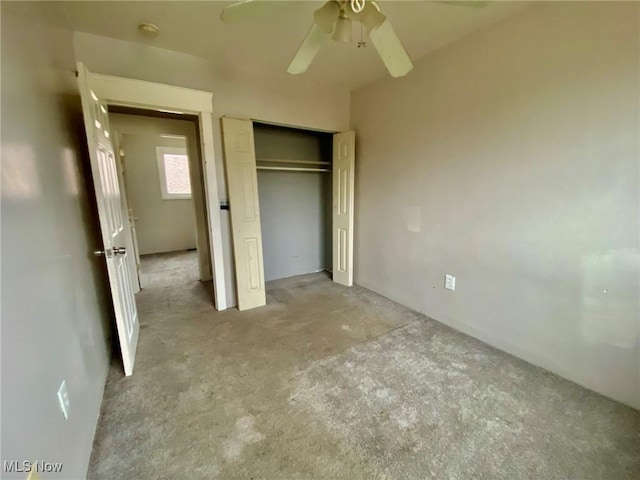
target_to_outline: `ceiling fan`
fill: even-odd
[[[360,22],[367,30],[369,38],[392,77],[404,77],[414,66],[388,19],[382,12],[377,2],[372,0],[329,0],[313,14],[314,22],[287,69],[289,74],[300,74],[306,71],[322,45],[328,38],[345,43],[351,42],[352,22]],[[224,8],[221,14],[221,20],[226,23],[234,23],[263,13],[270,2],[263,0],[244,0],[232,4]],[[462,6],[484,7],[489,1],[442,1],[444,3]]]

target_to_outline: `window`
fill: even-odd
[[[164,147],[156,147],[157,153],[159,175],[162,199],[191,199],[191,189],[188,158],[186,148]]]

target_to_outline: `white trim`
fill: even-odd
[[[145,81],[92,73],[92,84],[98,95],[105,99],[108,104],[134,107],[151,108],[158,111],[170,112],[191,113],[197,114],[201,112],[212,113],[212,93],[203,91]]]
[[[222,228],[218,189],[214,149],[212,113],[201,112],[198,123],[202,142],[202,160],[204,164],[202,169],[205,180],[204,185],[204,197],[208,199],[206,211],[208,218],[210,246],[216,308],[221,311],[227,308],[227,304],[222,234]]]
[[[190,193],[181,194],[168,192],[167,188],[166,169],[164,158],[165,155],[181,155],[187,157],[187,166],[189,162],[186,147],[174,147],[156,146],[156,152],[159,178],[161,193],[161,198],[164,200],[185,200],[183,199],[192,200],[192,194]]]
[[[109,104],[156,110],[165,110],[178,111],[197,115],[202,145],[202,155],[204,182],[204,192],[209,232],[215,302],[216,310],[223,310],[227,309],[225,274],[217,177],[215,163],[212,111],[213,93],[144,81],[91,73],[92,84],[97,94]]]
[[[310,126],[289,124],[285,123],[271,121],[262,119],[252,118],[251,120],[255,123],[280,127],[290,128],[299,130],[303,130],[312,131],[320,133],[327,133],[331,134],[340,133],[340,131],[336,130],[331,130]]]

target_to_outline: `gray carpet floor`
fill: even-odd
[[[91,479],[504,479],[638,479],[640,471],[640,413],[477,341],[358,286],[348,288],[333,284],[325,274],[313,274],[270,282],[267,286],[268,305],[254,310],[215,312],[211,306],[210,287],[194,281],[170,285],[169,278],[156,279],[157,287],[144,289],[138,296],[141,330],[134,375],[126,379],[116,358],[109,372],[89,473]]]
[[[141,264],[140,277],[142,288],[155,288],[171,286],[178,286],[183,284],[196,282],[199,278],[197,251],[193,251],[182,251],[145,255],[140,257]]]

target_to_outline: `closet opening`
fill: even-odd
[[[253,127],[264,266],[264,280],[269,281],[323,271],[332,272],[332,178],[333,134],[290,127],[277,126],[253,121]]]
[[[266,305],[265,281],[328,270],[334,282],[349,287],[353,285],[353,250],[355,159],[355,131],[331,133],[284,126],[277,126],[254,120],[221,117],[222,131],[235,267],[238,309],[245,310]]]

